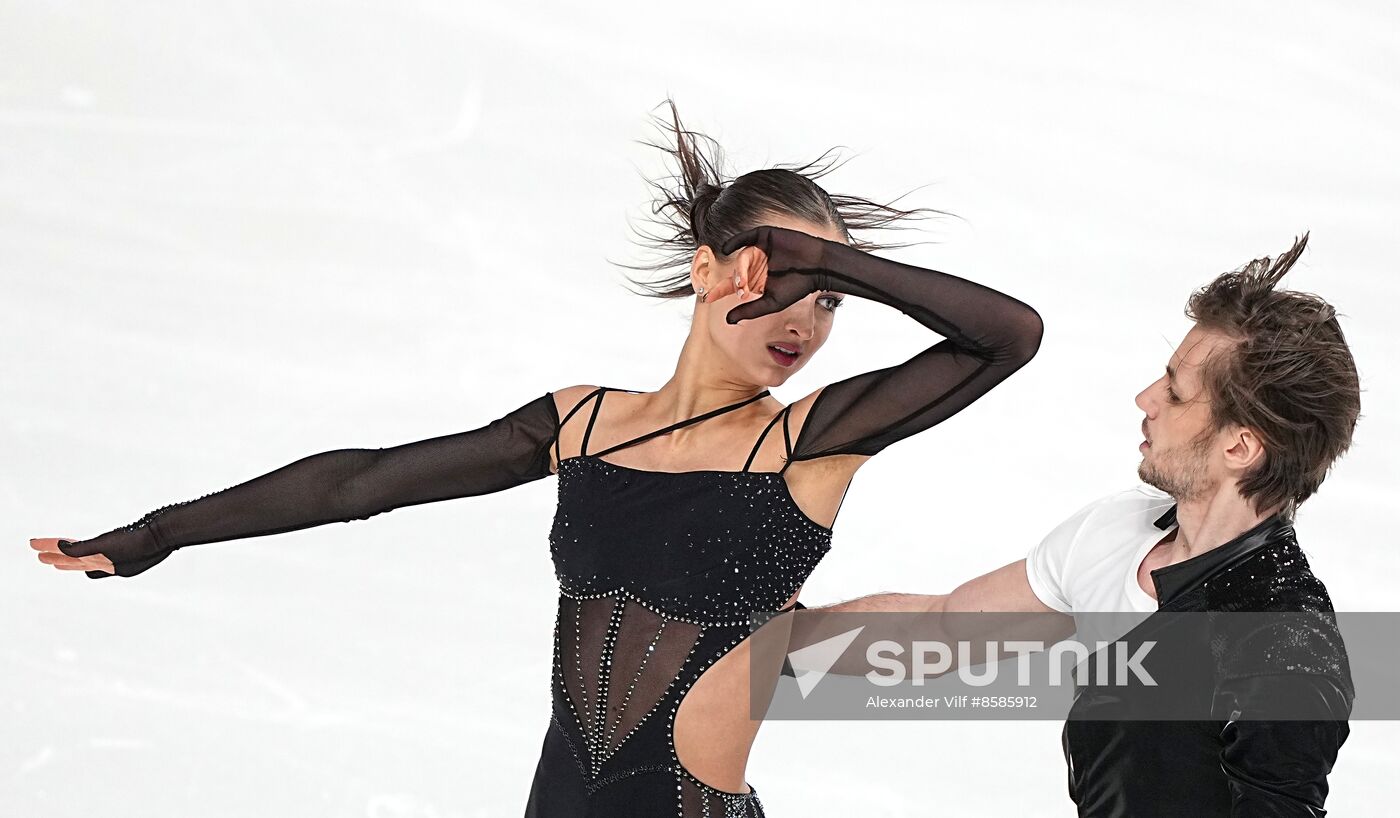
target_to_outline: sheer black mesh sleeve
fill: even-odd
[[[732,308],[726,318],[731,323],[783,309],[814,291],[832,291],[868,298],[898,309],[945,338],[903,363],[831,383],[819,392],[795,441],[791,460],[806,460],[836,454],[874,455],[894,442],[934,426],[962,410],[1031,360],[1039,349],[1044,323],[1035,309],[1011,296],[956,276],[881,258],[846,245],[785,228],[762,226],[732,237],[720,250],[727,255],[748,244],[762,249],[769,260],[761,297]],[[756,293],[760,284],[750,281]]]
[[[333,450],[312,455],[228,489],[152,511],[136,522],[88,540],[59,542],[60,551],[74,557],[102,554],[113,562],[116,576],[134,576],[159,563],[180,547],[287,532],[330,523],[365,519],[396,508],[495,492],[551,475],[549,451],[560,426],[552,393],[547,393],[481,428],[386,448]],[[104,571],[85,571],[90,579],[114,576]]]

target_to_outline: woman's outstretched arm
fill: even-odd
[[[331,523],[361,520],[400,507],[495,492],[551,475],[550,449],[558,432],[557,410],[552,393],[547,393],[480,428],[388,448],[332,450],[312,455],[228,489],[154,510],[133,523],[84,541],[59,540],[58,549],[71,558],[101,554],[112,562],[116,575],[130,577],[145,571],[184,546],[275,534]],[[106,571],[88,570],[87,577],[100,578],[115,575]]]
[[[1044,323],[1035,309],[1013,297],[957,276],[881,258],[846,245],[785,228],[763,226],[735,235],[720,248],[726,256],[749,246],[764,251],[739,266],[749,272],[749,289],[763,295],[731,309],[726,318],[731,323],[784,309],[814,291],[833,291],[867,298],[897,308],[944,338],[902,364],[864,373],[826,386],[809,396],[812,402],[793,448],[792,461],[842,454],[873,455],[894,442],[927,429],[958,413],[1031,360],[1039,349]]]

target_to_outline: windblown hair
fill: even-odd
[[[1257,259],[1233,272],[1223,274],[1190,296],[1185,313],[1204,328],[1221,332],[1235,341],[1226,353],[1208,359],[1202,373],[1209,391],[1212,423],[1216,432],[1230,423],[1252,429],[1261,437],[1265,451],[1265,460],[1240,482],[1240,493],[1258,512],[1282,503],[1285,517],[1293,519],[1297,506],[1317,491],[1335,460],[1348,450],[1360,412],[1360,385],[1357,369],[1333,307],[1315,294],[1274,289],[1305,249],[1309,235],[1305,233],[1289,250],[1272,261],[1267,257]]]
[[[693,296],[689,268],[696,249],[707,244],[717,256],[724,242],[734,235],[765,223],[765,216],[784,215],[839,229],[853,248],[868,251],[905,247],[911,243],[877,243],[853,237],[851,231],[879,228],[904,229],[893,222],[949,214],[928,208],[901,209],[854,196],[829,194],[814,181],[842,165],[818,164],[835,149],[802,166],[780,166],[752,171],[731,179],[726,177],[722,148],[712,137],[684,128],[672,100],[662,102],[670,107],[670,122],[653,114],[653,121],[674,145],[640,141],[665,153],[678,167],[678,172],[659,180],[647,180],[658,194],[652,205],[653,223],[661,228],[660,234],[637,229],[642,245],[660,254],[660,260],[650,264],[618,266],[664,273],[658,281],[629,280],[646,290],[641,294],[662,299]]]

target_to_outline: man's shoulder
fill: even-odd
[[[1332,612],[1334,608],[1326,586],[1312,571],[1308,559],[1297,542],[1290,525],[1277,540],[1224,571],[1213,585],[1218,591],[1208,609],[1230,611],[1288,612]]]
[[[1209,580],[1205,609],[1214,613],[1212,642],[1222,677],[1247,677],[1271,674],[1313,674],[1335,678],[1350,700],[1353,690],[1345,645],[1341,637],[1331,598],[1324,583],[1314,575],[1290,523],[1279,528],[1273,541]]]
[[[1312,573],[1296,542],[1289,541],[1263,550],[1242,562],[1219,581],[1211,581],[1229,592],[1227,598],[1216,599],[1212,639],[1221,677],[1248,677],[1269,674],[1310,674],[1334,678],[1349,701],[1354,693],[1347,654],[1333,606],[1325,585]]]
[[[1143,483],[1100,495],[1061,521],[1039,545],[1037,550],[1060,554],[1059,559],[1066,565],[1073,563],[1081,567],[1112,559],[1137,547],[1145,535],[1154,529],[1154,524],[1174,502],[1170,496]]]
[[[1080,508],[1072,517],[1079,518],[1081,528],[1088,529],[1126,525],[1140,527],[1145,523],[1151,527],[1168,510],[1176,503],[1170,495],[1144,483],[1138,484],[1102,495]]]

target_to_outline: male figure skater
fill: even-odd
[[[1315,295],[1274,288],[1306,247],[1306,235],[1274,262],[1265,257],[1217,278],[1190,297],[1185,313],[1196,322],[1155,381],[1135,397],[1144,415],[1140,486],[1096,499],[1053,529],[1025,558],[967,582],[945,597],[883,593],[830,606],[827,610],[1062,611],[1250,611],[1332,613],[1330,598],[1298,546],[1292,524],[1297,506],[1317,491],[1334,460],[1348,449],[1359,412],[1359,377],[1333,308]],[[1323,816],[1328,774],[1346,737],[1353,693],[1345,652],[1334,632],[1281,633],[1268,650],[1256,650],[1252,667],[1236,664],[1215,675],[1213,722],[1094,720],[1094,706],[1077,699],[1062,734],[1071,794],[1081,816]],[[1270,721],[1287,705],[1313,718]]]

